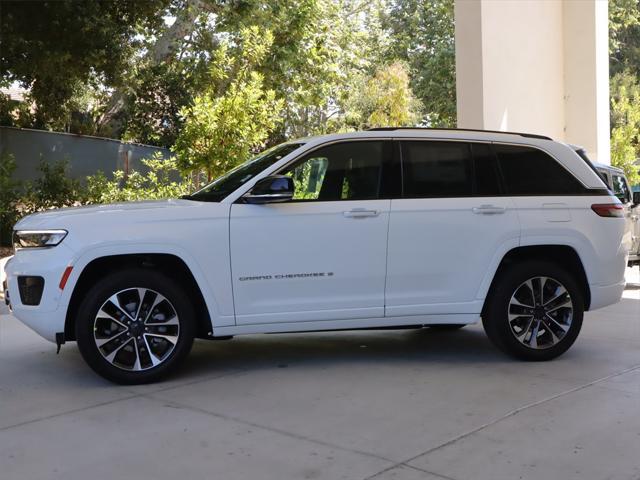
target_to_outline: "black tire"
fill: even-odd
[[[482,320],[485,331],[492,342],[504,352],[516,358],[529,361],[546,361],[557,357],[571,347],[580,332],[584,310],[584,301],[582,292],[573,276],[562,268],[552,263],[543,261],[527,261],[510,266],[497,278],[488,298]],[[528,287],[527,281],[537,277],[547,277],[543,284],[542,279],[530,285],[536,285],[534,289],[540,291],[539,285],[544,285],[547,290],[551,288],[553,293],[548,295],[545,300],[563,290],[557,289],[557,283],[567,291],[550,303],[547,310],[555,310],[547,315],[544,307],[527,308],[512,304],[512,296],[526,294]],[[570,306],[553,309],[558,305],[567,305],[567,294]],[[514,313],[513,323],[509,322],[509,312]],[[549,320],[548,315],[556,317],[556,323]],[[539,339],[547,343],[541,343],[536,349],[533,344],[538,345]],[[541,325],[536,331],[535,326],[536,322]],[[535,298],[531,297],[531,303],[535,305]],[[522,340],[517,339],[517,335],[523,335]],[[528,302],[514,297],[516,301]],[[516,317],[523,312],[527,314],[520,317]],[[524,290],[517,290],[525,285]]]
[[[426,325],[428,328],[439,331],[453,331],[458,330],[466,326],[466,324],[434,324],[430,325]]]
[[[177,283],[162,273],[149,269],[133,268],[117,272],[104,277],[89,290],[78,309],[75,324],[77,344],[84,359],[95,372],[113,382],[121,384],[142,384],[158,381],[173,372],[189,353],[195,336],[195,315],[189,297]],[[140,313],[126,314],[124,295],[132,298],[130,304]],[[113,302],[107,302],[114,294],[119,294],[116,309]],[[99,336],[112,339],[98,347]],[[111,312],[108,316],[99,313],[103,307]],[[108,358],[108,353],[115,355],[111,362]],[[158,303],[152,310],[151,307],[157,299]],[[135,298],[141,299],[135,307]],[[118,328],[113,337],[113,328]],[[115,321],[115,316],[123,322]],[[120,360],[118,356],[130,361]],[[139,320],[144,316],[147,320]],[[130,369],[131,359],[134,359]]]

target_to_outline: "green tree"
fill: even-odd
[[[85,88],[89,85],[116,83],[138,42],[136,35],[140,28],[157,29],[162,22],[161,14],[170,0],[154,0],[136,1],[130,0],[84,1],[65,0],[51,1],[5,1],[0,2],[0,82],[6,84],[16,81],[30,90],[30,98],[35,104],[35,126],[39,128],[63,128],[64,124],[69,122],[70,111],[74,109],[72,99],[85,93]]]
[[[328,85],[337,90],[337,67],[334,60],[341,50],[334,40],[343,29],[339,21],[337,3],[333,0],[290,0],[214,2],[210,0],[189,0],[189,10],[177,9],[175,22],[161,34],[167,44],[171,38],[174,46],[171,50],[161,49],[163,55],[157,55],[159,41],[152,35],[144,42],[146,53],[134,62],[127,74],[127,80],[109,102],[105,115],[101,120],[104,133],[111,136],[123,135],[128,140],[170,147],[174,143],[183,121],[179,111],[192,105],[193,99],[217,81],[224,85],[227,80],[214,80],[209,73],[219,58],[219,49],[232,47],[242,29],[249,25],[273,32],[273,42],[267,60],[256,66],[256,72],[262,74],[265,89],[274,91],[277,98],[287,98],[286,108],[281,113],[283,120],[271,134],[268,143],[276,143],[289,136],[305,135],[321,122],[319,111],[324,112],[331,96]]]
[[[17,204],[20,192],[20,183],[13,179],[13,174],[16,168],[15,160],[13,156],[6,153],[0,153],[0,246],[5,245],[10,245],[12,240],[12,232],[13,226],[18,219]]]
[[[358,94],[354,95],[352,103],[346,114],[345,119],[347,125],[357,129],[390,126],[415,126],[421,121],[421,105],[411,91],[407,67],[401,62],[395,62],[377,70],[373,76],[364,79]]]
[[[388,60],[401,59],[407,62],[410,70],[411,86],[416,96],[422,103],[424,107],[423,123],[437,127],[454,127],[456,123],[455,37],[453,6],[455,0],[390,0],[390,5],[384,16],[383,25],[388,32],[389,44],[386,54]]]
[[[275,91],[263,88],[263,77],[255,68],[265,60],[274,39],[269,31],[260,31],[257,27],[243,28],[235,47],[231,42],[221,45],[211,69],[211,84],[203,93],[195,98],[192,106],[183,108],[184,124],[174,147],[181,170],[188,172],[204,170],[210,179],[223,173],[248,158],[251,152],[261,147],[280,119],[279,115],[284,101],[275,98]]]
[[[131,172],[127,175],[124,171],[120,170],[113,172],[113,179],[110,180],[101,172],[86,178],[86,188],[83,194],[82,202],[89,204],[162,199],[175,198],[190,193],[194,189],[190,181],[179,181],[179,173],[175,157],[165,158],[157,151],[154,155],[141,161],[144,166],[144,172],[136,171]]]
[[[640,84],[635,76],[629,73],[621,73],[614,76],[611,82],[612,86],[611,113],[612,119],[611,146],[611,164],[623,169],[629,181],[632,185],[640,183],[639,165],[635,163],[640,156]]]
[[[640,183],[640,177],[638,173],[638,167],[635,163],[640,156],[640,85],[638,79],[640,75],[640,0],[610,0],[609,5],[610,59],[611,137],[611,164],[621,167],[632,184]]]
[[[79,181],[69,176],[69,165],[68,160],[61,160],[51,163],[41,158],[38,170],[40,175],[35,181],[26,183],[24,196],[21,199],[21,213],[26,214],[49,209],[72,206],[79,204],[82,196],[82,187]]]
[[[363,75],[371,74],[382,61],[381,54],[386,38],[381,26],[380,13],[383,9],[383,0],[304,0],[290,3],[297,3],[297,9],[285,8],[285,1],[279,15],[283,19],[276,23],[281,26],[274,32],[273,61],[266,62],[260,70],[265,76],[266,87],[273,89],[278,97],[287,99],[282,114],[283,120],[271,136],[269,144],[279,143],[285,139],[327,133],[343,127],[341,121],[335,121],[342,117],[361,81]]]
[[[640,0],[610,0],[609,5],[609,30],[610,40],[609,44],[610,52],[610,73],[611,77],[626,70],[635,75],[640,77]]]

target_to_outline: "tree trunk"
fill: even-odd
[[[145,56],[145,61],[151,66],[159,64],[170,60],[178,50],[187,35],[193,31],[194,25],[197,18],[201,13],[212,10],[210,5],[207,5],[207,0],[186,0],[185,8],[179,12],[174,23],[161,35]],[[102,130],[110,124],[109,130],[118,130],[120,127],[117,117],[122,112],[125,107],[126,92],[124,88],[120,87],[114,91],[110,98],[105,111],[98,121],[98,129]]]

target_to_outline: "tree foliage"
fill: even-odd
[[[263,88],[263,77],[256,69],[264,61],[271,48],[273,37],[269,31],[262,31],[255,27],[242,29],[236,45],[232,40],[220,46],[210,71],[211,83],[203,93],[195,98],[192,105],[183,109],[184,124],[174,147],[182,171],[205,170],[210,178],[221,174],[248,158],[251,152],[263,145],[269,134],[279,122],[283,101],[275,98],[275,91]]]
[[[72,99],[85,94],[88,87],[117,82],[136,45],[136,33],[143,27],[154,30],[163,22],[160,13],[170,0],[157,0],[133,1],[129,0],[85,1],[64,0],[52,1],[8,1],[0,2],[0,78],[3,83],[18,82],[23,86],[30,89],[30,98],[35,104],[34,126],[42,128],[63,128],[75,106]]]
[[[637,77],[640,77],[640,0],[610,0],[609,4],[610,62],[610,71],[611,77],[626,70]]]
[[[113,179],[109,180],[101,171],[86,178],[86,189],[78,196],[78,201],[87,204],[95,204],[144,200],[175,198],[192,192],[194,186],[188,181],[179,181],[179,174],[176,157],[162,158],[161,153],[157,152],[152,157],[142,160],[145,172],[133,171],[128,174],[121,170],[113,171]]]
[[[415,126],[421,121],[421,104],[414,96],[409,85],[409,77],[406,66],[401,62],[395,62],[391,64],[381,67],[370,77],[363,80],[362,86],[354,96],[346,116],[347,125],[357,129],[390,126]]]
[[[396,59],[405,60],[409,66],[410,84],[417,98],[422,102],[424,110],[423,122],[429,126],[452,127],[456,126],[455,38],[454,19],[453,14],[454,0],[390,0],[390,6],[384,17],[383,25],[388,32],[389,44],[386,54],[388,61]]]
[[[446,89],[434,90],[452,81],[450,71],[437,78],[435,69],[451,54],[447,36],[454,30],[449,0],[435,0],[422,7],[416,0],[408,4],[395,0],[169,0],[90,2],[67,0],[49,2],[37,0],[33,2],[2,2],[2,68],[0,78],[6,83],[17,80],[30,89],[36,107],[34,113],[0,98],[0,122],[8,124],[92,134],[169,147],[175,143],[186,118],[180,113],[196,106],[195,100],[206,92],[210,100],[220,96],[229,80],[212,78],[210,72],[224,56],[221,51],[235,48],[242,30],[251,27],[270,32],[274,38],[264,60],[253,69],[262,79],[262,88],[285,102],[279,120],[266,139],[268,146],[288,138],[316,134],[344,128],[346,111],[352,107],[353,93],[378,69],[400,58],[408,64],[411,89],[420,88],[422,103],[427,107],[423,118],[432,123],[449,122],[437,95],[448,94]],[[424,26],[419,39],[405,31],[415,24]],[[419,45],[427,45],[428,52],[421,51]],[[33,30],[29,19],[37,18]]]
[[[611,109],[612,121],[611,144],[611,164],[623,169],[631,185],[640,183],[639,166],[636,162],[640,155],[640,84],[635,76],[628,73],[618,73],[612,80],[612,90]]]
[[[640,0],[611,0],[609,4],[610,58],[610,92],[611,106],[610,113],[611,123],[611,163],[623,169],[627,177],[632,184],[640,183],[639,167],[637,163],[640,156]]]
[[[18,218],[17,205],[19,194],[19,183],[13,179],[13,174],[16,168],[15,160],[13,156],[4,152],[0,156],[0,245],[10,245],[12,234],[12,229]]]

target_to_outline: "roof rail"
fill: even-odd
[[[367,131],[384,131],[407,130],[416,130],[439,131],[450,131],[473,132],[479,132],[492,133],[523,136],[522,137],[548,140],[553,140],[550,137],[542,135],[517,132],[513,132],[490,130],[476,129],[454,128],[442,128],[420,127],[376,127],[367,129]]]

